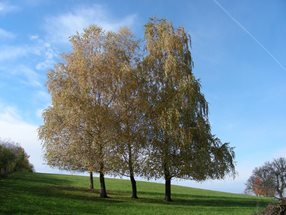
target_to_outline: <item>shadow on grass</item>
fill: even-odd
[[[41,187],[43,184],[56,185],[61,185],[70,184],[71,182],[70,180],[64,179],[60,179],[53,177],[53,175],[37,173],[27,173],[17,172],[13,174],[12,174],[8,177],[7,178],[8,181],[12,181],[14,183],[23,183],[23,182],[27,184],[36,185],[41,184]]]
[[[97,193],[91,192],[86,188],[71,186],[72,180],[53,178],[46,175],[36,174],[29,174],[23,175],[15,174],[0,182],[0,214],[105,214],[105,207],[110,204],[120,203],[121,201],[114,199],[101,199]]]
[[[15,193],[22,193],[24,192],[33,195],[59,199],[65,199],[85,201],[99,201],[118,202],[122,202],[115,199],[110,198],[104,199],[99,197],[99,193],[96,189],[93,193],[87,188],[83,187],[71,186],[72,182],[71,180],[64,179],[48,178],[47,175],[36,174],[36,175],[29,174],[21,176],[17,175],[14,175],[10,177],[5,186],[5,189],[10,189],[15,191]]]
[[[146,204],[166,205],[199,207],[244,207],[254,208],[257,206],[264,207],[269,203],[267,200],[243,198],[244,197],[231,197],[198,195],[173,193],[173,202],[165,202],[163,199],[165,194],[152,191],[144,192],[138,192],[139,199],[131,200],[131,190],[121,191],[123,190],[107,190],[111,198],[105,199],[100,198],[98,191],[90,192],[87,187],[72,186],[74,180],[66,178],[61,179],[47,174],[16,174],[4,180],[0,181],[0,194],[2,191],[3,202],[6,202],[6,207],[0,208],[0,212],[8,212],[11,214],[19,213],[36,214],[43,210],[44,210],[42,214],[48,213],[53,214],[61,213],[74,214],[84,213],[89,214],[104,214],[108,206],[120,204],[120,208],[125,208],[130,207],[130,203],[142,204],[143,207],[148,207]],[[12,199],[16,199],[16,207],[10,207],[8,203]],[[5,195],[11,199],[5,199]],[[31,204],[29,208],[27,204]],[[30,203],[32,200],[33,204]]]
[[[206,207],[204,206],[215,207],[255,207],[259,204],[259,207],[266,207],[270,202],[266,200],[256,199],[258,200],[253,199],[238,197],[227,197],[213,196],[185,194],[177,194],[177,193],[172,196],[173,201],[169,202],[163,201],[164,195],[165,194],[153,192],[138,192],[139,199],[132,199],[136,202],[156,204],[172,205],[181,206],[199,206]],[[131,191],[117,191],[113,190],[112,194],[113,194],[127,201],[131,201],[129,195],[131,195]]]

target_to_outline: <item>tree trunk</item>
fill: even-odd
[[[165,177],[165,201],[169,201],[168,202],[172,201],[171,196],[171,177]]]
[[[100,145],[99,150],[99,154],[100,160],[99,165],[100,181],[100,197],[103,198],[108,198],[106,190],[104,174],[104,158],[103,160],[104,156],[103,149],[102,145]]]
[[[132,187],[132,194],[131,198],[137,199],[138,198],[137,194],[137,190],[136,181],[134,177],[133,163],[132,160],[132,150],[131,145],[132,144],[128,143],[128,163],[129,167],[130,179]]]
[[[279,174],[275,174],[276,178],[276,184],[277,182],[276,186],[276,190],[278,194],[280,199],[284,198],[283,197],[283,190],[281,191],[280,187]]]
[[[103,198],[108,198],[106,190],[105,183],[104,175],[101,171],[100,173],[100,197]]]
[[[136,181],[133,175],[130,176],[130,177],[132,188],[132,194],[131,198],[137,199],[138,198],[137,194],[137,190]]]
[[[169,169],[168,161],[169,160],[165,160],[163,164],[164,169],[165,183],[165,201],[169,202],[172,201],[171,196],[171,177],[172,179]],[[163,156],[167,159],[168,157],[168,150],[165,151],[165,156]]]
[[[94,172],[90,171],[90,191],[93,192],[94,190],[94,186],[93,177],[93,173]]]
[[[279,189],[278,194],[280,199],[282,200],[283,198],[283,189],[282,191],[280,190]]]

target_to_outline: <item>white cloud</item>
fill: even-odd
[[[45,79],[41,75],[41,71],[46,71],[52,68],[55,63],[55,60],[58,55],[54,48],[48,43],[44,41],[35,35],[31,38],[32,43],[17,46],[11,45],[6,45],[0,46],[0,61],[2,65],[1,71],[14,76],[17,78],[21,79],[21,82],[27,85],[35,87],[40,87],[44,85],[41,80]],[[30,59],[27,61],[28,57]]]
[[[23,120],[20,116],[19,111],[15,107],[7,106],[0,104],[0,138],[3,140],[9,140],[17,143],[24,148],[25,152],[30,156],[29,161],[33,164],[36,171],[39,172],[62,173],[66,174],[70,172],[65,171],[61,171],[57,169],[52,168],[45,164],[41,142],[38,137],[38,133],[37,132],[39,125],[29,123]]]
[[[1,28],[0,29],[0,39],[12,39],[16,36],[14,34]]]
[[[47,70],[52,68],[52,67],[55,63],[55,58],[57,57],[57,53],[51,45],[50,43],[44,42],[42,40],[42,54],[43,60],[36,65],[36,69],[39,70]]]
[[[17,112],[16,108],[7,106],[0,106],[0,139],[10,140],[19,143],[25,150],[30,157],[30,162],[35,166],[36,170],[43,168],[43,162],[41,146],[40,142],[37,136],[37,130],[38,126],[26,122],[22,120]]]
[[[8,61],[19,60],[19,58],[28,57],[26,56],[32,57],[34,54],[34,56],[42,58],[45,63],[46,67],[47,65],[51,66],[51,64],[55,62],[53,60],[57,55],[57,53],[55,49],[51,45],[51,44],[43,40],[38,36],[37,35],[34,35],[30,36],[31,43],[27,44],[13,45],[0,45],[0,62],[4,62]],[[0,40],[1,38],[1,28],[0,30]],[[43,66],[39,68],[42,69]]]
[[[61,42],[66,43],[68,38],[73,35],[77,32],[82,32],[82,30],[92,24],[95,24],[100,26],[106,30],[118,30],[120,27],[125,26],[129,27],[133,25],[134,21],[135,21],[136,15],[130,15],[125,17],[121,19],[113,19],[110,15],[105,8],[99,5],[95,5],[87,7],[79,7],[66,13],[56,16],[47,18],[46,20],[45,29],[47,32],[51,41],[56,43]]]
[[[0,4],[0,14],[4,14],[15,11],[19,9],[17,6],[11,4],[6,1],[1,1]]]
[[[39,39],[39,35],[32,35],[30,36],[30,40],[34,41],[32,40],[38,40]]]
[[[44,40],[38,35],[32,35],[31,34],[30,39],[33,43],[33,44],[30,49],[33,50],[33,54],[39,55],[41,59],[39,61],[35,66],[36,69],[39,70],[44,70],[46,71],[52,68],[55,63],[55,58],[57,58],[58,54],[58,53],[54,47],[48,42]]]

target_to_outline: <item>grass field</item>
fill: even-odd
[[[163,198],[164,190],[164,185],[162,184],[143,182],[137,182],[139,199],[135,200],[130,198],[130,192],[131,188],[129,180],[109,179],[105,180],[110,198],[106,199],[100,199],[97,193],[92,193],[88,191],[88,177],[80,176],[61,175],[37,173],[16,173],[8,178],[0,181],[0,214],[132,214],[136,215],[145,214],[155,215],[166,214],[186,214],[201,215],[205,214],[218,215],[250,215],[265,207],[271,200],[266,198],[260,198],[243,195],[225,193],[191,188],[179,186],[172,186],[172,196],[174,201],[170,203],[164,202]],[[95,178],[95,186],[98,187],[98,178]]]

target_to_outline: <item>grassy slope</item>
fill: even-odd
[[[110,199],[100,199],[97,193],[92,193],[88,191],[88,177],[78,176],[31,173],[20,174],[18,173],[6,179],[0,181],[0,214],[132,214],[136,215],[145,214],[192,214],[196,215],[203,214],[231,215],[238,214],[252,214],[264,207],[271,200],[264,198],[259,198],[247,196],[191,188],[179,186],[172,186],[172,190],[173,202],[167,203],[163,201],[164,186],[160,184],[144,182],[138,182],[138,194],[140,199],[136,200],[130,199],[130,190],[131,188],[129,180],[107,179],[106,183]],[[98,178],[95,178],[95,185],[98,186]]]

